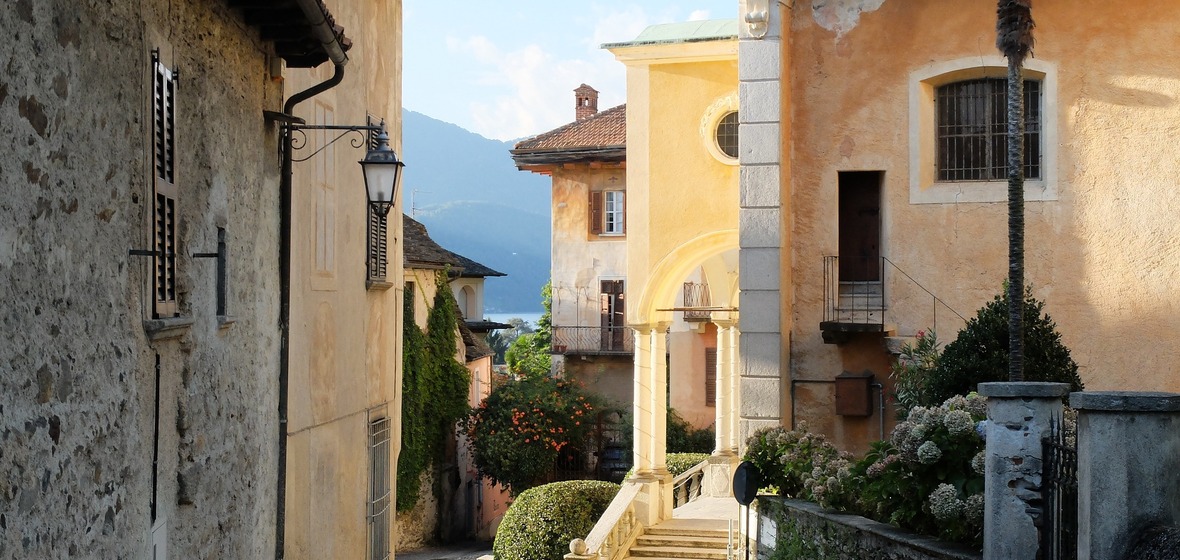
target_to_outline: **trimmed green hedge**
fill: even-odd
[[[584,538],[609,505],[621,486],[610,482],[577,480],[552,483],[532,488],[520,494],[507,511],[498,529],[493,546],[494,557],[498,560],[561,560],[569,550],[569,542],[575,538]]]
[[[708,458],[710,453],[667,453],[666,458],[667,468],[674,477],[680,475]]]

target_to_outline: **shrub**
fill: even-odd
[[[933,371],[927,376],[925,388],[922,392],[922,405],[933,406],[955,395],[964,395],[975,390],[978,384],[984,382],[1007,381],[1009,359],[1008,310],[1007,293],[997,296],[970,319],[955,341],[947,344]],[[1044,313],[1044,303],[1034,299],[1027,289],[1024,304],[1024,333],[1025,379],[1029,381],[1061,382],[1070,384],[1072,391],[1083,391],[1083,385],[1078,373],[1078,367],[1062,342],[1053,320]]]
[[[783,427],[764,428],[757,431],[747,440],[747,450],[743,459],[752,463],[761,474],[764,487],[774,487],[781,496],[804,499],[812,499],[812,491],[805,484],[812,476],[816,467],[845,457],[823,435],[808,432],[807,423],[800,423],[796,430],[790,430]]]
[[[552,473],[560,453],[585,442],[593,427],[593,419],[599,406],[598,398],[571,382],[546,376],[507,379],[494,388],[492,393],[461,423],[471,440],[474,461],[481,476],[508,487],[514,495],[545,481]]]
[[[666,458],[666,462],[667,468],[673,477],[677,476],[687,471],[708,458],[710,453],[667,453]]]
[[[973,393],[967,396],[955,396],[936,407],[914,406],[906,420],[895,427],[889,441],[873,443],[869,453],[852,468],[851,476],[858,481],[852,508],[857,513],[921,533],[959,542],[981,544],[983,511],[983,458],[984,442],[978,431],[978,423],[986,418],[986,400]]]
[[[666,444],[668,453],[711,453],[715,445],[715,431],[710,428],[696,429],[690,424],[673,409],[669,407],[666,424],[666,431],[667,437]]]
[[[940,355],[939,345],[935,332],[931,331],[918,331],[916,339],[913,343],[907,343],[902,346],[901,354],[893,365],[891,375],[894,381],[894,396],[898,418],[904,420],[913,407],[926,404],[923,394],[929,378],[937,367]]]
[[[506,513],[497,531],[493,546],[494,558],[502,560],[561,560],[569,550],[569,543],[572,539],[585,537],[608,506],[620,487],[616,484],[599,481],[567,481],[548,484],[527,490],[518,496]]]

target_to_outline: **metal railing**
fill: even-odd
[[[1050,425],[1049,434],[1042,439],[1043,470],[1042,475],[1042,510],[1038,520],[1040,527],[1041,548],[1039,557],[1048,560],[1076,560],[1078,556],[1078,478],[1077,474],[1078,462],[1076,442],[1070,442],[1065,433],[1061,419],[1053,419]]]
[[[553,326],[552,331],[552,354],[587,354],[624,355],[633,353],[633,337],[630,329],[622,326],[614,327],[600,327],[578,326],[569,327]]]
[[[842,269],[839,256],[823,256],[824,309],[822,322],[826,325],[840,325],[854,331],[856,327],[883,326],[902,312],[897,310],[890,311],[890,290],[897,290],[904,286],[916,288],[929,299],[931,308],[931,323],[921,324],[922,328],[929,327],[938,332],[938,318],[941,309],[944,318],[948,312],[965,324],[966,319],[944,301],[916,280],[908,273],[886,257],[845,257],[845,265]],[[842,275],[845,279],[851,276],[868,280],[841,280]],[[912,315],[914,310],[904,310],[907,315]]]
[[[700,497],[704,478],[704,471],[708,464],[707,460],[698,464],[677,476],[673,480],[673,508],[680,507]]]
[[[685,282],[683,285],[683,296],[682,300],[684,308],[702,307],[706,308],[711,306],[711,300],[708,283]],[[686,310],[684,313],[684,320],[690,322],[696,322],[709,321],[711,318],[711,311],[691,310]]]

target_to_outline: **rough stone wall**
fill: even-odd
[[[965,547],[910,533],[889,525],[857,516],[827,511],[812,503],[764,496],[757,500],[758,515],[757,560],[774,560],[792,558],[807,558],[815,560],[838,560],[854,558],[862,560],[979,560],[983,555]]]
[[[147,554],[151,531],[154,431],[159,425],[157,478],[158,518],[167,522],[170,557],[261,558],[273,553],[278,334],[278,246],[276,133],[262,118],[262,109],[280,109],[280,86],[266,75],[266,44],[222,3],[203,0],[17,0],[0,11],[0,26],[10,37],[0,47],[0,153],[0,323],[5,341],[0,346],[0,558],[137,557]],[[150,257],[128,256],[129,249],[149,249],[152,206],[150,123],[151,49],[160,47],[180,76],[177,97],[177,174],[180,185],[178,227],[178,297],[181,315],[193,321],[178,339],[151,342],[142,323],[151,316]],[[222,328],[216,315],[216,266],[213,259],[192,259],[192,252],[216,252],[217,226],[226,227],[229,253],[229,312],[237,321]],[[160,365],[158,417],[155,395],[157,358]]]

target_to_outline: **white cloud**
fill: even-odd
[[[692,21],[707,20],[711,19],[710,12],[709,10],[695,10],[690,13],[687,21]]]

